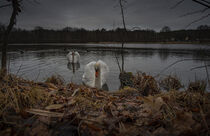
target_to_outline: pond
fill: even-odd
[[[110,91],[118,90],[120,86],[119,75],[120,71],[117,62],[117,58],[121,66],[122,59],[122,55],[120,51],[121,44],[33,44],[27,45],[19,44],[10,45],[10,50],[8,54],[9,70],[11,73],[16,74],[26,79],[38,81],[45,81],[49,77],[53,75],[60,75],[64,79],[66,83],[73,82],[78,84],[82,84],[82,76],[84,72],[84,68],[86,64],[92,61],[102,60],[109,66],[110,72],[107,81],[108,86]],[[131,72],[135,73],[139,71],[144,72],[153,76],[160,74],[157,78],[161,78],[167,75],[175,75],[180,78],[182,82],[186,85],[191,81],[200,80],[207,80],[207,76],[205,67],[201,67],[205,64],[210,65],[210,46],[204,45],[182,44],[126,44],[125,49],[123,53],[124,59],[124,68],[126,72]],[[74,74],[70,64],[69,66],[66,56],[68,53],[68,49],[73,49],[79,52],[80,56],[80,66],[76,69]],[[168,68],[168,66],[176,62],[178,62],[174,65]],[[208,71],[210,71],[210,67],[208,67]]]

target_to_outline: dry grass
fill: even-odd
[[[116,92],[112,93],[81,85],[77,85],[73,84],[63,85],[61,79],[57,79],[55,76],[48,79],[47,83],[36,83],[22,79],[12,75],[1,77],[0,84],[0,135],[4,134],[3,132],[15,127],[17,128],[17,124],[13,124],[10,126],[4,125],[4,118],[9,114],[13,113],[18,115],[23,110],[28,113],[27,119],[30,120],[31,114],[36,115],[35,124],[34,122],[28,126],[23,125],[20,123],[18,124],[22,130],[26,135],[53,135],[55,130],[59,134],[63,134],[65,127],[71,134],[72,128],[76,129],[79,134],[102,135],[125,135],[129,134],[134,135],[186,135],[190,135],[197,132],[203,135],[208,134],[207,130],[208,130],[210,122],[208,119],[210,111],[210,97],[209,93],[201,91],[195,91],[197,90],[201,90],[205,87],[203,83],[197,83],[195,87],[190,87],[191,90],[187,91],[177,91],[173,90],[168,92],[160,92],[160,91],[157,81],[151,76],[147,75],[144,73],[138,73],[134,76],[129,76],[134,88],[126,86],[122,89]],[[15,132],[9,131],[8,136]],[[28,110],[24,108],[33,108]]]
[[[51,83],[55,85],[64,85],[64,81],[61,76],[57,75],[58,76],[54,75],[52,76],[46,79],[48,80],[44,81],[47,83]]]
[[[187,91],[191,92],[195,92],[199,93],[204,94],[204,93],[206,89],[206,85],[207,85],[205,81],[201,80],[201,81],[190,82],[188,86],[188,87]]]
[[[137,90],[144,96],[153,95],[159,93],[160,91],[158,84],[158,83],[152,76],[148,75],[144,74],[146,73],[141,73],[139,72],[135,75],[132,74],[132,72],[122,72],[124,73],[120,73],[120,79],[122,88],[127,87],[135,88]]]
[[[159,83],[161,87],[162,87],[166,90],[168,91],[173,90],[178,90],[183,87],[183,86],[177,76],[172,76],[170,75],[164,78],[165,79],[160,80],[160,83]]]
[[[141,92],[141,94],[145,96],[152,95],[160,93],[160,88],[159,90],[158,82],[154,79],[155,78],[149,75],[146,75],[146,73],[137,73],[133,80],[134,82],[134,88],[135,88]]]
[[[42,104],[47,102],[48,100],[48,95],[45,88],[42,87],[35,84],[31,81],[27,81],[21,78],[19,78],[13,75],[8,75],[4,76],[0,75],[0,80],[1,78],[0,84],[1,88],[0,89],[0,116],[2,116],[8,112],[9,111],[13,111],[17,113],[21,111],[21,110],[25,108],[29,108],[38,104]]]

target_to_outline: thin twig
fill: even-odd
[[[41,70],[39,68],[39,72],[35,80],[36,82],[39,77],[40,73]]]
[[[204,61],[206,72],[209,85],[210,84],[209,75],[207,66],[206,61]]]
[[[21,64],[17,72],[16,73],[17,76],[22,66],[22,64]]]
[[[208,17],[209,15],[210,17],[210,14],[206,14],[208,15],[205,15],[200,18],[196,20],[195,20],[187,25],[186,28],[197,22],[198,22]]]
[[[201,10],[198,10],[191,12],[186,13],[180,16],[181,17],[183,17],[196,14],[203,13],[209,9],[210,8],[205,8]]]
[[[119,70],[120,70],[121,73],[122,71],[120,67],[119,61],[115,53],[115,56]]]
[[[208,67],[210,67],[210,65],[206,65],[202,66],[194,67],[190,69],[191,71],[197,69]]]
[[[173,9],[175,8],[184,2],[184,0],[181,0],[179,1],[173,6],[170,8]]]
[[[192,1],[197,3],[208,8],[210,8],[209,2],[205,3],[207,1],[203,2],[205,1],[203,0],[199,1],[200,0],[192,0]],[[203,1],[202,3],[201,1],[202,1]]]
[[[1,6],[0,7],[1,8],[7,7],[13,5],[11,4],[6,4]]]
[[[210,2],[205,0],[200,0],[209,4],[210,4]]]
[[[10,57],[8,55],[8,62],[9,60],[8,65],[8,75],[10,72]]]
[[[182,60],[178,60],[168,66],[162,70],[155,76],[153,77],[156,77],[163,73],[163,72],[171,67],[176,64],[180,62],[186,61],[199,60],[203,60],[210,61],[209,59],[180,59]]]

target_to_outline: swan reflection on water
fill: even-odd
[[[74,74],[78,69],[79,71],[80,65],[80,63],[72,63],[68,62],[67,66],[69,70],[73,72]]]

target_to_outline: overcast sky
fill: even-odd
[[[41,26],[47,28],[59,29],[67,26],[74,27],[82,27],[88,29],[94,29],[103,28],[110,29],[122,26],[121,20],[120,9],[118,5],[117,0],[37,0],[40,4],[32,2],[34,0],[23,0],[22,12],[19,15],[17,19],[17,23],[16,27],[28,29],[32,29],[36,26]],[[170,26],[172,30],[179,29],[184,29],[186,25],[195,20],[206,14],[210,11],[208,11],[202,14],[192,15],[193,16],[179,17],[186,13],[191,12],[205,8],[195,3],[190,0],[184,0],[186,1],[174,9],[170,8],[175,5],[178,0],[127,0],[127,4],[125,4],[125,16],[126,24],[128,28],[139,27],[143,29],[149,28],[158,31],[164,26]],[[11,11],[11,7],[5,8],[0,8],[0,22],[4,24],[8,24]],[[199,25],[206,24],[210,25],[210,17],[209,17],[201,21],[190,26],[189,28],[195,28]],[[4,0],[0,0],[0,5],[5,4]]]

